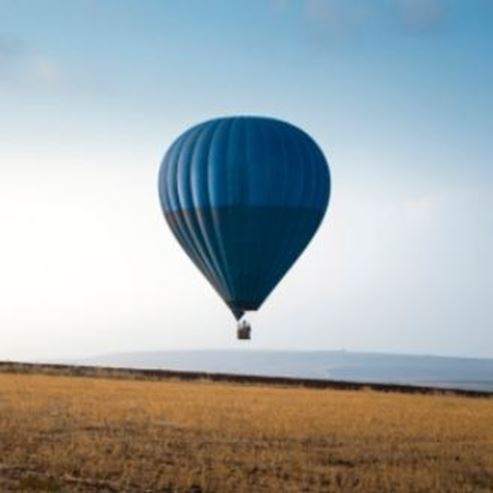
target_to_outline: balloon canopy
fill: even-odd
[[[159,193],[165,217],[175,237],[188,255],[229,307],[236,318],[240,319],[246,311],[257,310],[307,246],[321,222],[327,207],[330,193],[330,178],[328,164],[322,152],[312,138],[295,126],[275,119],[260,117],[227,117],[204,122],[186,131],[171,145],[162,162],[159,177]]]

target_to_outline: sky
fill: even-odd
[[[319,349],[493,357],[493,136],[493,0],[120,0],[0,0],[0,358],[33,360],[88,356],[118,351],[211,348]],[[289,121],[310,133],[324,150],[332,173],[332,197],[325,220],[309,247],[258,312],[253,315],[253,340],[249,343],[235,341],[235,322],[225,305],[177,245],[161,214],[157,191],[157,174],[162,157],[173,140],[191,125],[210,118],[239,114],[267,115]]]

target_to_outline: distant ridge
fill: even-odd
[[[396,384],[370,383],[331,380],[285,377],[273,377],[257,375],[243,375],[233,374],[167,370],[161,369],[140,369],[76,365],[29,363],[4,361],[0,363],[0,372],[19,374],[39,374],[60,376],[83,377],[159,380],[172,379],[177,379],[185,381],[204,381],[256,385],[265,385],[297,387],[316,389],[359,390],[371,390],[383,392],[394,392],[412,394],[457,395],[471,397],[493,398],[493,392],[452,388]]]
[[[378,383],[466,389],[470,390],[493,391],[493,359],[466,358],[435,356],[402,355],[379,353],[363,353],[344,351],[289,351],[249,350],[203,350],[138,352],[109,354],[86,359],[55,361],[50,362],[60,363],[144,369],[164,369],[168,370],[295,378],[345,381],[363,383],[369,382]]]

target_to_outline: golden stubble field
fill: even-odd
[[[488,492],[493,491],[493,399],[436,395],[407,395],[369,391],[312,390],[306,389],[200,382],[125,380],[118,379],[15,374],[3,373],[0,377],[0,491],[101,492],[303,492]]]

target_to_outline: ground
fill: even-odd
[[[394,392],[326,390],[255,385],[168,380],[152,381],[133,379],[14,374],[0,372],[0,491],[101,492],[348,492],[493,492],[493,399],[443,395],[406,395]]]

